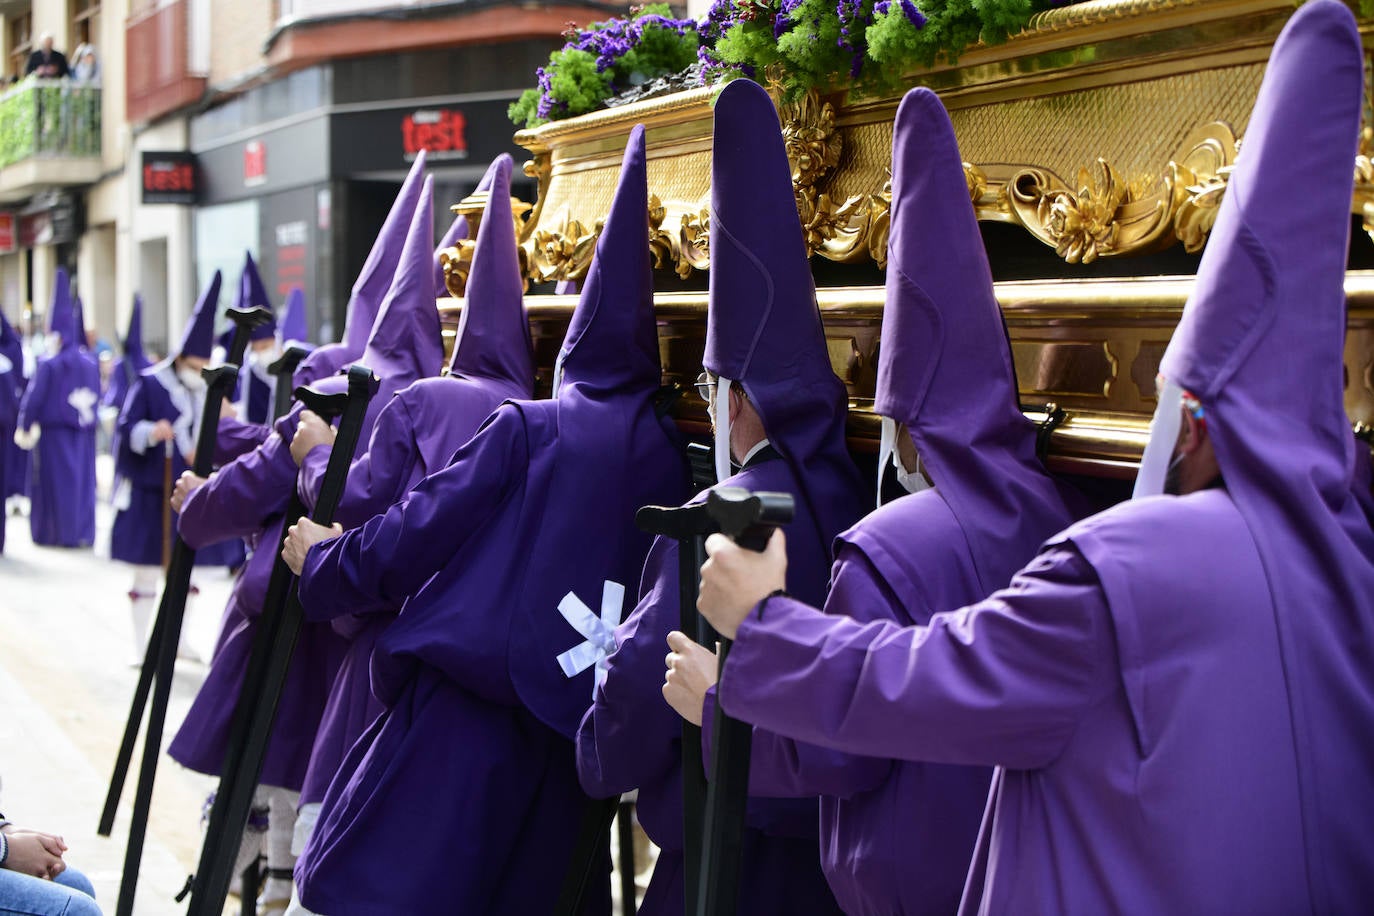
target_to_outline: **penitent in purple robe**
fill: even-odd
[[[300,585],[306,607],[344,606],[359,614],[407,603],[378,642],[373,662],[374,688],[388,709],[353,748],[326,794],[317,827],[295,870],[303,904],[328,913],[551,913],[587,800],[577,784],[572,737],[591,696],[595,657],[607,645],[625,586],[639,576],[649,542],[632,523],[639,505],[681,500],[684,471],[673,424],[654,410],[660,375],[647,246],[647,194],[642,127],[632,131],[614,201],[559,357],[561,380],[551,401],[507,401],[444,469],[426,478],[385,514],[310,550]],[[592,609],[578,622],[598,638],[589,646],[559,611],[579,603],[606,611],[599,628]],[[586,913],[609,910],[608,867],[594,874]],[[563,668],[557,657],[578,646],[586,664]],[[397,873],[443,876],[439,881],[397,881]]]
[[[772,101],[760,86],[741,79],[729,85],[715,102],[712,177],[712,262],[705,365],[714,374],[743,386],[763,422],[769,446],[721,484],[795,494],[798,514],[788,527],[789,592],[818,605],[825,597],[832,539],[862,514],[866,488],[846,449],[844,430],[847,402],[844,388],[831,367],[793,197],[789,168]],[[608,796],[638,788],[640,821],[662,851],[641,911],[647,914],[681,914],[683,906],[680,720],[660,694],[667,634],[679,626],[677,543],[660,537],[653,546],[641,581],[639,605],[617,633],[618,646],[578,734],[578,767],[583,786],[591,795]],[[740,912],[763,914],[839,913],[819,869],[817,802],[813,791],[807,799],[751,799]],[[844,756],[817,749],[818,758]],[[729,399],[722,387],[716,403]]]
[[[258,351],[251,347],[245,352],[244,363],[239,377],[236,399],[239,416],[250,424],[271,425],[276,380],[268,371],[268,366],[277,359],[274,350]],[[273,307],[251,253],[245,251],[245,260],[236,289],[234,307],[246,310],[260,307],[272,313]],[[250,334],[250,343],[272,340],[277,334],[278,328],[275,318],[271,321],[252,327]]]
[[[48,546],[83,547],[93,544],[95,533],[95,409],[99,401],[99,371],[93,359],[79,346],[67,272],[58,268],[50,313],[52,330],[61,335],[61,352],[40,361],[21,402],[18,430],[28,432],[37,425],[40,435],[31,455],[29,491],[31,499],[30,525],[33,543]]]
[[[194,548],[231,536],[255,537],[254,553],[230,598],[234,616],[229,611],[208,675],[168,751],[177,761],[200,772],[219,773],[234,703],[241,692],[244,673],[275,559],[280,549],[284,513],[299,472],[288,450],[303,408],[297,403],[259,448],[223,467],[185,501],[180,531]],[[437,372],[442,359],[439,319],[431,296],[426,296],[433,214],[424,195],[409,224],[402,253],[396,260],[392,283],[378,312],[360,362],[375,370],[381,382],[364,418],[363,435],[367,436],[382,406],[394,392]],[[302,786],[325,703],[346,649],[346,641],[327,624],[306,623],[294,651],[261,778],[262,784],[299,790]],[[317,391],[342,390],[347,380],[334,376],[315,383]],[[397,235],[379,239],[377,243],[399,248]]]
[[[172,357],[143,371],[123,401],[116,428],[114,505],[117,510],[111,531],[111,558],[138,565],[159,565],[164,552],[164,515],[167,511],[167,484],[189,469],[187,457],[194,452],[204,407],[205,392],[189,389],[177,375]],[[177,355],[208,358],[213,344],[213,328],[221,281],[217,270],[189,318]],[[237,566],[245,559],[241,541],[234,539],[196,551],[197,566]],[[161,419],[171,423],[175,436],[169,443],[152,443],[149,432]]]
[[[898,111],[894,134],[893,202],[883,331],[875,409],[906,426],[936,488],[897,499],[842,535],[826,611],[864,621],[888,620],[902,626],[927,624],[934,613],[975,602],[1004,586],[1047,538],[1074,520],[1080,499],[1048,477],[1035,454],[1035,431],[1019,410],[1010,352],[949,119],[934,93],[920,88],[908,94]],[[957,910],[988,794],[990,770],[852,755],[839,764],[800,742],[775,737],[756,741],[752,778],[762,793],[822,794],[822,838],[825,873],[847,914],[949,914]]]
[[[1222,473],[1222,485],[1177,497],[1143,496],[1079,523],[1051,540],[1002,592],[916,627],[824,617],[794,601],[769,599],[744,621],[721,684],[725,709],[798,738],[863,753],[948,763],[997,765],[989,807],[962,907],[967,913],[1354,913],[1374,899],[1374,767],[1374,640],[1374,540],[1367,498],[1353,492],[1369,483],[1342,407],[1343,286],[1355,148],[1360,124],[1362,53],[1354,18],[1337,0],[1313,0],[1295,13],[1276,45],[1191,298],[1161,365],[1161,376],[1198,398]],[[1168,435],[1146,450],[1161,448],[1166,461],[1173,444]]]
[[[503,203],[508,199],[512,158],[503,154],[490,166],[502,210],[488,205],[472,264],[462,318],[447,376],[421,379],[393,396],[378,415],[366,453],[354,461],[335,520],[351,530],[398,502],[421,479],[444,468],[455,453],[502,401],[532,397],[534,371],[529,330],[522,306],[522,286],[513,224]],[[330,623],[350,644],[336,678],[316,738],[300,804],[319,803],[349,749],[384,708],[371,692],[370,662],[375,641],[399,611],[400,605],[365,615],[354,615],[346,605],[306,605],[307,620]],[[329,448],[317,447],[304,459],[299,484],[307,505],[313,505],[328,461]],[[420,283],[415,294],[423,301],[434,301],[434,289]]]

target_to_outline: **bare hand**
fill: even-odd
[[[61,855],[67,847],[60,837],[21,829],[10,829],[6,835],[9,851],[4,867],[8,869],[42,879],[50,879],[62,873],[66,867]]]
[[[313,412],[305,409],[301,414],[299,423],[290,446],[291,456],[299,467],[311,450],[317,446],[323,445],[332,446],[336,435],[334,428]]]
[[[150,442],[155,443],[165,442],[174,439],[175,433],[171,423],[164,419],[157,420],[149,434]]]
[[[771,535],[765,552],[759,553],[743,548],[721,534],[710,535],[705,544],[708,559],[702,567],[702,579],[697,605],[698,609],[722,635],[733,640],[743,620],[759,602],[773,592],[785,587],[787,561],[785,538],[780,528]]]
[[[679,631],[673,631],[666,638],[671,651],[666,657],[667,670],[662,691],[666,701],[687,721],[698,726],[702,725],[703,703],[706,692],[718,680],[718,661],[716,653],[698,644]]]
[[[224,398],[221,407],[221,419],[237,419],[238,415],[238,408],[230,399]]]
[[[343,532],[342,526],[336,522],[332,527],[327,528],[303,517],[294,525],[289,528],[282,552],[282,556],[293,573],[300,575],[310,547],[319,542],[340,536]]]
[[[183,472],[174,485],[170,502],[171,508],[175,511],[180,512],[183,504],[189,495],[207,482],[207,478],[196,476],[193,471],[188,470]]]

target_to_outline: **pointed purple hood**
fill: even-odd
[[[353,285],[342,342],[355,354],[362,353],[395,273],[407,232],[420,201],[423,188],[426,153],[422,149],[417,155],[362,269]],[[426,273],[432,275],[432,268],[427,262]]]
[[[246,310],[258,307],[264,308],[270,313],[275,314],[269,297],[256,264],[250,253],[245,252],[245,260],[235,298],[234,307]],[[253,327],[250,332],[250,341],[266,340],[276,335],[277,325],[274,317],[272,321]]]
[[[220,271],[216,270],[207,286],[202,292],[189,319],[181,342],[173,355],[193,356],[210,359],[214,344],[214,327],[222,280]]]
[[[846,391],[831,366],[791,183],[791,173],[774,105],[762,87],[746,80],[735,80],[721,92],[715,104],[712,155],[711,266],[705,368],[742,386],[762,419],[770,443],[792,467],[826,544],[857,518],[866,488],[845,444]]]
[[[464,306],[449,368],[450,375],[512,382],[524,389],[530,389],[534,375],[529,326],[523,307],[522,281],[513,222],[509,217],[511,158],[504,154],[493,164],[491,190],[479,228],[466,290]]]
[[[432,207],[430,201],[432,178],[426,178],[388,291],[382,302],[360,361],[380,377],[406,377],[412,380],[438,375],[443,359],[440,324],[432,282]]]
[[[921,87],[908,92],[899,108],[894,131],[892,200],[885,301],[874,410],[908,426],[921,460],[965,534],[984,592],[1003,587],[1044,538],[1067,521],[1063,491],[1046,473],[1035,453],[1035,428],[1020,411],[1011,354],[984,247],[968,195],[958,145],[947,113],[934,92]]]
[[[309,335],[306,312],[306,305],[303,290],[299,287],[292,287],[287,297],[282,318],[279,325],[280,339],[283,344],[292,343],[306,346]]]
[[[637,124],[629,135],[616,191],[558,358],[562,386],[577,384],[589,389],[608,391],[659,386],[661,377],[648,242],[647,180],[643,126]]]
[[[436,296],[445,296],[447,290],[440,255],[444,250],[455,245],[461,240],[468,238],[469,228],[465,217],[459,214],[453,220],[434,252],[435,288]],[[502,154],[488,168],[474,190],[474,194],[490,190],[497,165],[503,159],[510,160],[509,154]]]
[[[1257,101],[1184,314],[1161,363],[1160,374],[1199,398],[1228,491],[1250,530],[1267,572],[1291,705],[1314,913],[1359,910],[1369,902],[1333,897],[1333,876],[1367,873],[1374,856],[1374,836],[1368,829],[1371,745],[1374,728],[1374,532],[1355,495],[1355,443],[1343,405],[1343,346],[1346,327],[1345,274],[1355,158],[1361,121],[1363,59],[1359,32],[1349,8],[1335,0],[1310,0],[1293,15],[1272,52]],[[1224,585],[1225,570],[1210,572]]]
[[[61,348],[64,352],[77,344],[77,321],[71,296],[69,276],[65,268],[58,268],[56,272],[51,301],[48,326],[50,331],[61,335]]]
[[[142,313],[143,305],[141,295],[136,293],[134,298],[126,333],[123,342],[123,356],[138,372],[152,364],[144,352],[142,337]]]

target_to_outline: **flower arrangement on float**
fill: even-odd
[[[702,21],[673,18],[667,3],[631,9],[630,16],[568,29],[565,46],[551,55],[549,63],[537,71],[537,86],[527,90],[510,109],[511,120],[524,128],[580,115],[614,103],[740,77],[768,77],[791,99],[812,89],[878,95],[894,90],[905,72],[941,61],[953,62],[965,49],[977,43],[996,44],[1024,28],[1034,13],[1058,4],[1050,0],[716,0]]]

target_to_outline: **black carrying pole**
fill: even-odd
[[[695,503],[679,508],[645,506],[636,513],[636,525],[646,533],[677,540],[679,564],[679,630],[690,637],[699,638],[699,617],[696,609],[705,536],[719,530],[705,503]],[[685,915],[696,916],[699,889],[707,784],[701,751],[702,729],[684,719],[681,725],[681,747]]]
[[[168,609],[168,598],[173,595],[172,584],[184,576],[186,584],[181,591],[179,618],[183,615],[195,553],[176,535],[167,567],[165,583],[158,611],[149,638],[126,725],[97,831],[102,837],[110,835],[154,676]],[[237,380],[239,367],[253,328],[272,320],[272,313],[263,307],[246,310],[230,308],[227,314],[236,326],[225,365],[234,367],[233,380]],[[207,392],[193,472],[200,476],[208,476],[211,471],[222,398],[212,398]],[[184,556],[184,569],[173,564],[179,548]],[[207,427],[210,431],[209,450],[203,451],[200,443],[205,441]],[[233,393],[231,381],[224,394]],[[176,640],[180,639],[179,627]]]
[[[174,542],[161,603],[140,674],[140,686],[152,680],[152,697],[116,911],[119,916],[131,916],[147,827],[156,770],[161,751],[162,736],[195,552],[178,536]],[[196,447],[195,472],[203,477],[210,473],[222,400],[231,391],[238,374],[238,365],[226,364],[202,372],[207,382],[206,400]],[[137,690],[126,733],[126,741],[121,750],[101,823],[102,833],[108,835],[129,763],[147,691],[146,687],[141,691]]]
[[[186,602],[195,553],[178,535],[173,542],[162,595],[149,639],[98,828],[99,835],[110,836],[150,691],[165,659],[168,691]],[[218,369],[207,372],[207,393],[202,415],[193,470],[198,476],[208,476],[211,471],[223,397],[232,392],[252,327],[271,321],[272,313],[262,307],[249,310],[231,309],[227,313],[236,326],[227,362]],[[127,854],[123,883],[135,883],[146,823],[140,825],[137,805]],[[167,702],[166,697],[160,705],[155,703],[149,729],[156,727],[157,739],[149,744],[159,750]],[[140,774],[140,787],[146,776],[150,794],[157,754],[150,754],[145,745],[145,758]],[[164,653],[161,646],[169,629],[173,630],[170,653]],[[138,851],[134,854],[134,833],[138,834]],[[168,622],[175,617],[175,627]]]
[[[728,717],[717,704],[713,726],[713,740],[707,794],[700,888],[696,916],[734,916],[738,907],[742,845],[745,824],[752,732],[750,724]],[[706,509],[722,531],[745,549],[764,551],[773,529],[791,521],[794,513],[793,496],[783,493],[750,492],[740,488],[719,487],[708,493]],[[719,639],[719,673],[723,673],[731,642]]]
[[[262,659],[251,658],[234,714],[220,785],[211,811],[207,833],[192,888],[189,916],[220,916],[231,881],[237,841],[246,824],[303,616],[297,593],[298,581],[279,554],[275,561],[262,614],[253,652],[266,645]],[[302,387],[294,395],[308,408],[323,417],[340,416],[339,428],[322,482],[312,521],[329,526],[343,493],[376,379],[368,368],[355,364],[348,371],[348,392],[342,395],[324,395]],[[287,527],[301,516],[295,499],[288,510]],[[294,507],[296,519],[290,517]]]
[[[299,365],[309,354],[309,350],[297,345],[288,346],[278,359],[268,366],[267,370],[275,379],[272,419],[274,421],[285,415],[289,409],[292,402],[293,392],[292,380]]]

